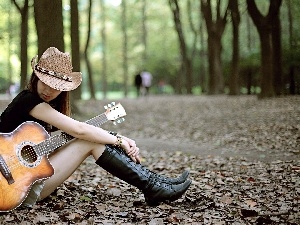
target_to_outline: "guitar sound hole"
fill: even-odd
[[[27,145],[23,147],[21,151],[21,155],[22,159],[26,161],[28,163],[35,163],[33,162],[37,161],[38,157],[32,146],[28,145]]]

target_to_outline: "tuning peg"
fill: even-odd
[[[120,123],[121,123],[126,119],[123,118],[119,118],[117,122]]]
[[[113,106],[110,104],[108,104],[108,107],[111,108]]]
[[[108,109],[107,104],[106,106],[105,104],[104,109]]]
[[[117,125],[117,124],[114,120],[113,125]]]
[[[111,105],[114,106],[116,105],[115,102],[111,102]]]

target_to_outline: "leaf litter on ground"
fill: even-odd
[[[300,200],[300,163],[299,158],[300,134],[300,98],[296,96],[262,100],[258,100],[252,96],[229,97],[225,96],[151,96],[147,98],[120,100],[128,114],[125,121],[116,128],[106,123],[103,127],[109,130],[116,130],[127,136],[140,140],[139,144],[143,147],[143,139],[150,137],[153,141],[172,142],[176,143],[177,149],[168,149],[167,145],[162,149],[158,146],[152,148],[147,145],[141,152],[143,163],[152,170],[164,175],[176,177],[185,169],[189,169],[193,183],[185,195],[175,202],[163,203],[156,207],[150,207],[145,204],[143,196],[137,189],[114,177],[96,165],[90,156],[67,181],[57,188],[55,192],[32,208],[19,208],[13,211],[0,214],[0,224],[291,224],[300,224],[299,204]],[[105,101],[80,101],[78,105],[84,116],[77,116],[83,121],[101,112]],[[192,143],[195,149],[186,149],[187,143]],[[197,146],[205,146],[209,151],[203,152]]]

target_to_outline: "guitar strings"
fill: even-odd
[[[15,156],[17,155],[12,155],[5,159],[6,162],[9,168],[14,169],[19,167],[23,165],[20,161],[19,158],[20,157]],[[32,151],[30,152],[26,152],[26,153],[22,155],[22,157],[26,162],[33,158],[32,155]],[[34,151],[34,147],[32,146],[30,146],[28,147]],[[9,165],[12,160],[14,163],[10,165]],[[34,155],[35,157],[37,156],[35,155]]]
[[[61,132],[63,133],[54,136],[38,144],[39,147],[37,149],[37,155],[41,156],[47,154],[45,153],[50,153],[52,152],[47,150],[47,148],[49,148],[49,145],[46,143],[51,141],[55,144],[53,146],[52,144],[53,151],[54,150],[60,147],[65,144],[69,141],[75,138],[65,132]],[[100,115],[95,117],[85,122],[88,124],[95,126],[99,126],[108,121],[105,115],[103,114]]]

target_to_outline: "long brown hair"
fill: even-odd
[[[60,93],[57,98],[56,98],[49,103],[50,105],[60,112],[68,116],[72,115],[71,114],[70,100],[70,96],[68,91],[64,91]],[[30,90],[32,92],[37,94],[37,83],[39,79],[35,74],[34,72],[33,72],[30,79],[28,84],[27,85],[26,89]]]

